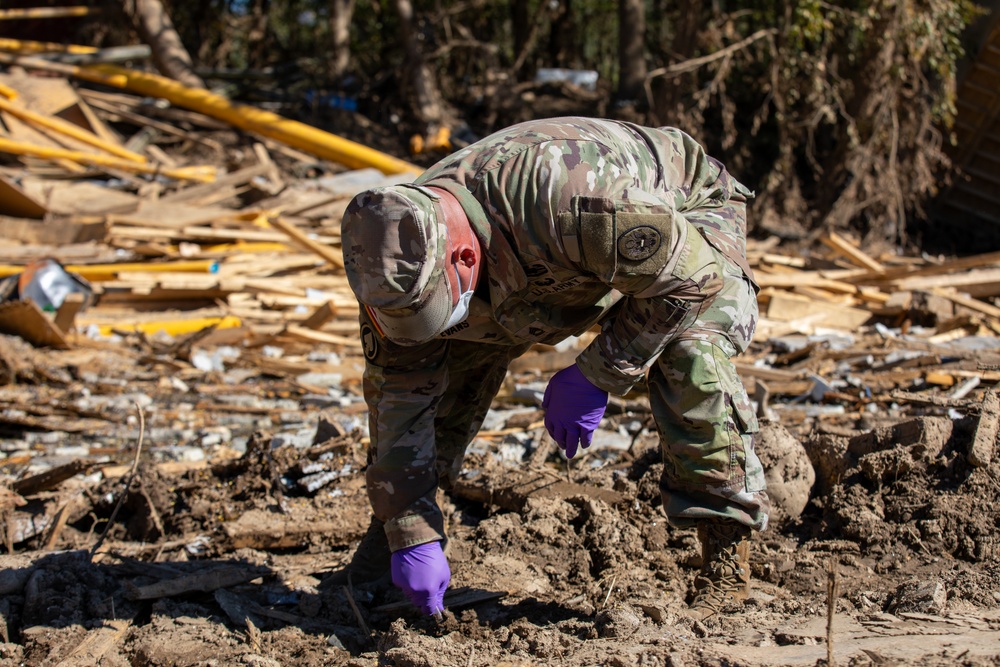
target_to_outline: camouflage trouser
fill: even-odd
[[[766,529],[769,509],[762,466],[754,450],[753,437],[758,428],[756,416],[748,396],[731,360],[749,344],[757,318],[756,294],[750,282],[734,270],[723,289],[699,315],[695,323],[667,346],[649,372],[648,384],[650,403],[660,436],[664,462],[661,486],[665,514],[673,525],[688,526],[703,518],[726,517],[758,530]]]

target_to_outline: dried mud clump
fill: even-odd
[[[824,535],[855,541],[869,554],[893,555],[902,547],[916,554],[943,553],[968,562],[979,562],[997,558],[1000,497],[996,464],[988,468],[974,468],[967,461],[972,427],[969,423],[942,417],[926,417],[871,431],[848,440],[846,448],[846,463],[842,480],[821,500]]]

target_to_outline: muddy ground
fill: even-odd
[[[463,483],[441,499],[447,517],[452,583],[442,624],[420,617],[390,585],[330,585],[328,577],[346,563],[369,521],[364,479],[365,415],[356,384],[345,382],[336,399],[235,364],[225,373],[196,371],[124,345],[34,357],[5,336],[7,383],[0,392],[8,413],[17,405],[49,427],[4,428],[4,477],[24,494],[26,506],[4,501],[9,553],[0,557],[0,665],[277,666],[361,665],[490,667],[539,664],[632,666],[825,664],[830,648],[836,665],[1000,665],[1000,455],[969,460],[981,419],[981,392],[963,409],[873,401],[836,416],[811,416],[805,404],[772,405],[774,419],[764,420],[758,444],[777,504],[772,527],[753,540],[753,596],[724,615],[698,624],[681,615],[699,562],[694,531],[670,527],[662,516],[658,486],[662,463],[641,394],[613,404],[591,451],[567,466],[543,431],[535,399],[545,377],[536,373],[511,374],[482,437],[471,446]],[[64,481],[25,488],[16,481],[78,460],[87,466]],[[136,475],[126,487],[140,433],[144,441]]]

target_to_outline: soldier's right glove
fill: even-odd
[[[566,458],[574,458],[579,446],[586,448],[590,446],[594,433],[598,427],[603,416],[608,402],[608,393],[596,386],[587,379],[577,365],[573,365],[556,373],[549,381],[544,394],[542,406],[545,411],[544,424],[550,435],[565,452]]]
[[[439,540],[397,550],[391,554],[391,575],[393,584],[400,588],[412,604],[428,615],[436,615],[444,610],[443,598],[450,581],[450,569]]]

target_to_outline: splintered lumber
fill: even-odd
[[[159,201],[165,203],[198,203],[218,190],[247,183],[259,176],[266,175],[270,168],[268,164],[258,163],[231,173],[217,177],[214,181],[208,184],[192,186],[179,190],[172,194],[161,197]]]
[[[28,496],[55,488],[65,481],[80,473],[85,472],[91,468],[94,463],[78,459],[72,462],[14,482],[11,486],[12,490],[22,496]]]
[[[0,304],[0,333],[13,334],[39,347],[51,347],[59,349],[65,349],[69,346],[61,330],[46,316],[35,302],[30,301],[8,301]]]
[[[849,241],[832,231],[828,236],[822,238],[822,242],[849,261],[858,266],[880,274],[885,272],[885,268],[878,262],[869,256]]]
[[[232,102],[224,97],[204,89],[188,87],[168,78],[110,65],[95,65],[83,67],[51,63],[39,58],[3,56],[0,61],[32,69],[57,72],[92,82],[125,89],[147,96],[163,98],[178,106],[196,111],[231,124],[238,128],[272,138],[316,156],[342,164],[350,168],[374,167],[387,174],[401,173],[419,175],[423,170],[417,166],[368,147],[268,111]]]
[[[26,122],[57,132],[131,162],[143,164],[147,162],[145,157],[104,140],[74,124],[57,117],[48,117],[23,108],[18,105],[0,98],[0,111],[8,113]]]
[[[250,510],[242,515],[238,520],[224,524],[224,531],[232,548],[237,549],[247,547],[264,550],[293,548],[308,543],[311,536],[321,534],[327,537],[340,535],[340,546],[347,546],[355,536],[345,534],[342,524],[317,520],[313,517],[302,517],[299,521],[295,521],[287,516],[255,510]],[[359,523],[359,532],[362,530]]]
[[[786,288],[793,288],[801,286],[806,286],[820,288],[833,292],[852,294],[857,292],[857,286],[847,281],[826,277],[825,272],[805,271],[792,271],[776,273],[769,273],[757,270],[755,277],[758,284],[761,288],[773,287]]]
[[[268,569],[247,564],[242,566],[228,566],[217,568],[212,571],[189,575],[136,588],[130,591],[128,597],[133,600],[141,600],[156,599],[181,595],[193,592],[212,592],[216,590],[250,582],[267,574]]]
[[[24,218],[39,219],[44,218],[47,211],[45,206],[27,194],[16,184],[4,177],[0,176],[0,213]],[[4,234],[4,238],[10,238],[8,234]]]
[[[103,621],[103,625],[89,630],[81,643],[76,646],[68,656],[56,664],[56,667],[90,667],[101,663],[101,658],[120,641],[131,626],[132,621],[128,619],[111,619]]]
[[[156,321],[148,321],[137,323],[128,323],[120,322],[96,326],[102,336],[109,336],[116,333],[140,332],[150,335],[161,332],[174,336],[197,332],[210,327],[217,329],[237,328],[242,326],[242,322],[239,318],[231,316],[196,318],[188,319],[175,319]]]
[[[871,318],[871,311],[829,302],[824,303],[805,297],[787,293],[775,293],[771,296],[766,312],[769,319],[781,322],[793,322],[806,319],[810,325],[854,331]]]
[[[342,252],[336,249],[330,247],[311,238],[290,222],[281,218],[276,217],[268,219],[269,224],[288,235],[293,241],[316,254],[334,266],[340,268],[344,267]]]
[[[123,171],[155,175],[161,175],[179,180],[192,180],[211,183],[215,178],[215,168],[211,166],[194,166],[171,169],[164,169],[156,165],[142,164],[123,159],[41,146],[0,138],[0,152],[53,160],[67,160],[84,165],[119,169]]]
[[[444,595],[443,602],[445,607],[453,610],[503,598],[509,594],[505,591],[491,591],[464,586],[462,587],[448,589]],[[405,600],[401,600],[378,606],[373,609],[380,612],[394,611],[407,608],[411,603]]]
[[[1000,309],[977,299],[964,296],[953,291],[939,288],[934,288],[931,293],[949,300],[956,304],[983,314],[993,318],[1000,318]]]
[[[1000,428],[1000,398],[995,390],[991,389],[986,392],[982,402],[980,415],[971,447],[968,456],[969,463],[976,467],[984,467],[989,465],[992,460],[998,432]]]
[[[63,266],[67,272],[76,274],[85,279],[92,282],[97,282],[114,280],[122,273],[180,272],[185,273],[215,273],[218,269],[218,262],[214,260],[177,260],[179,261],[156,263],[85,264],[68,264]],[[25,267],[17,265],[0,265],[0,278],[20,273]]]
[[[937,288],[955,288],[964,291],[971,291],[971,289],[982,289],[982,286],[991,285],[994,289],[992,293],[978,294],[987,296],[996,294],[997,283],[1000,279],[1000,268],[979,268],[959,273],[926,275],[900,278],[892,282],[892,289],[896,291],[914,291],[931,290]]]
[[[529,499],[567,499],[577,496],[603,501],[611,505],[621,505],[629,502],[628,497],[615,491],[567,481],[552,472],[522,472],[511,470],[505,472],[501,480],[493,478],[485,479],[483,475],[472,481],[461,480],[455,484],[453,491],[458,495],[469,500],[490,505],[496,505],[508,511],[521,512]]]
[[[289,324],[285,329],[283,334],[305,341],[360,348],[364,345],[358,337],[352,337],[323,332],[300,326]]]
[[[97,47],[81,45],[34,41],[32,40],[22,40],[7,38],[0,38],[0,50],[27,54],[50,53],[85,54],[92,54],[100,51]]]
[[[100,13],[100,9],[86,6],[67,6],[65,7],[44,7],[13,9],[4,9],[0,10],[0,20],[40,19],[47,18],[78,17],[86,16]]]

